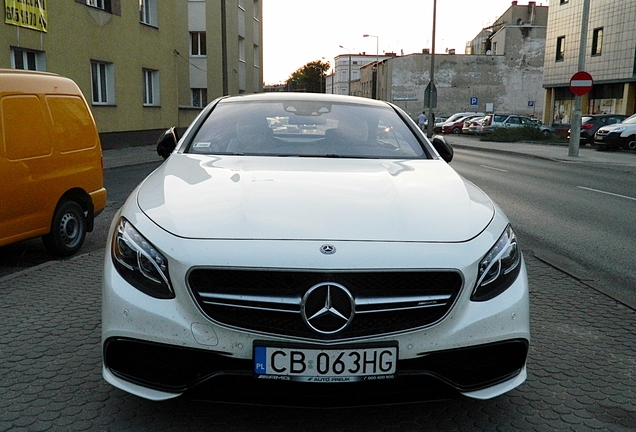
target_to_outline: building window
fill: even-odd
[[[260,4],[259,0],[254,0],[253,3],[253,15],[254,19],[260,21]]]
[[[143,69],[143,102],[144,106],[160,106],[159,93],[159,72],[155,70],[147,69]]]
[[[592,52],[592,56],[596,56],[601,55],[602,51],[603,35],[603,28],[597,28],[593,30]]]
[[[207,104],[207,89],[205,88],[193,88],[191,89],[192,93],[192,106],[197,107],[205,107]]]
[[[95,7],[101,9],[105,9],[105,0],[86,0],[86,4],[89,6]]]
[[[562,36],[557,38],[556,51],[556,61],[562,61],[564,60],[565,48],[565,36]]]
[[[253,45],[253,63],[256,68],[260,67],[260,46],[258,45]]]
[[[103,10],[109,13],[120,16],[121,14],[121,3],[120,5],[121,0],[75,0],[76,3],[84,4],[88,6]]]
[[[93,105],[112,105],[115,103],[114,80],[114,67],[112,63],[96,61],[91,61],[91,77],[92,101]]]
[[[141,23],[156,27],[158,27],[157,10],[157,0],[139,0],[140,20]]]
[[[246,59],[246,51],[245,38],[239,36],[238,40],[239,46],[239,61],[245,63]]]
[[[11,47],[11,54],[12,68],[17,69],[46,71],[44,52],[24,49],[16,47]]]
[[[207,52],[206,45],[206,32],[190,32],[191,44],[191,56],[206,56]]]
[[[561,5],[569,3],[569,0],[560,0],[560,3]]]

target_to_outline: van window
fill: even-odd
[[[8,96],[2,99],[2,120],[3,125],[6,157],[10,160],[16,160],[39,157],[49,155],[51,151],[51,137],[47,134],[48,127],[33,127],[33,125],[44,125],[49,123],[43,111],[39,98],[33,94],[23,96]]]
[[[78,97],[68,96],[47,96],[47,101],[57,136],[59,147],[61,152],[66,152],[96,147],[95,133],[93,124],[89,113],[82,99]]]

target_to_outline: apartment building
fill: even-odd
[[[224,94],[254,93],[262,91],[262,0],[136,0],[77,0],[52,2],[48,0],[5,0],[6,11],[4,23],[0,27],[0,68],[30,69],[57,73],[71,78],[77,82],[90,104],[98,126],[104,147],[153,142],[160,131],[170,126],[186,127],[209,101]]]
[[[636,110],[636,23],[636,2],[632,0],[616,0],[610,1],[590,0],[589,16],[585,44],[585,70],[592,75],[594,83],[592,90],[582,98],[582,114],[633,114]],[[583,0],[554,0],[550,2],[546,43],[543,84],[545,88],[546,111],[544,117],[544,123],[569,124],[573,111],[574,97],[569,88],[569,80],[578,70],[579,51],[583,11]]]
[[[340,54],[334,58],[333,72],[326,77],[326,93],[350,95],[356,95],[361,96],[361,94],[352,91],[352,82],[360,80],[361,76],[360,72],[362,67],[370,63],[375,64],[376,61],[385,59],[395,57],[395,54],[369,55],[365,53],[353,54]],[[371,97],[370,92],[368,97]]]

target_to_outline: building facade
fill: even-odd
[[[344,54],[334,57],[333,72],[326,77],[326,93],[349,95],[355,95],[351,90],[352,83],[360,80],[361,76],[360,71],[362,67],[370,63],[375,64],[376,61],[394,57],[394,54],[388,55],[367,55],[365,52],[360,54]]]
[[[544,97],[542,84],[548,10],[547,6],[538,6],[534,1],[522,6],[513,0],[509,9],[504,12],[486,32],[482,31],[476,36],[474,45],[469,42],[466,46],[484,54],[462,55],[452,53],[435,55],[434,85],[437,91],[437,105],[433,110],[437,117],[465,111],[486,112],[507,112],[538,117],[542,116],[544,108]],[[431,80],[431,55],[426,49],[424,52],[382,60],[379,65],[380,77],[379,94],[381,99],[391,101],[402,108],[414,118],[428,106],[425,102],[425,90]],[[366,95],[364,81],[369,81],[369,71],[364,67],[361,71],[361,82],[353,84],[354,91]]]
[[[636,19],[636,2],[632,0],[616,0],[610,1],[590,0],[588,27],[585,44],[585,70],[592,75],[594,84],[591,92],[582,98],[582,114],[633,114],[636,110]],[[573,74],[578,71],[579,50],[582,24],[583,8],[583,0],[556,0],[551,2],[549,11],[543,83],[545,88],[546,111],[544,122],[566,125],[570,123],[574,104],[574,96],[569,88],[569,82]]]
[[[225,94],[253,93],[262,91],[262,0],[140,0],[136,1],[114,0],[35,1],[5,0],[6,12],[5,21],[0,27],[0,68],[32,69],[51,72],[70,77],[78,83],[90,105],[97,123],[104,147],[115,146],[126,140],[130,143],[148,143],[157,138],[157,132],[171,126],[186,127],[208,101]]]

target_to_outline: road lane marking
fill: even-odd
[[[503,172],[510,172],[507,170],[501,169],[488,166],[482,165],[480,165],[481,167],[492,170]]]
[[[600,190],[579,186],[577,186],[578,188],[599,193],[613,196],[631,200],[636,201],[636,197],[632,197],[618,194]]]

